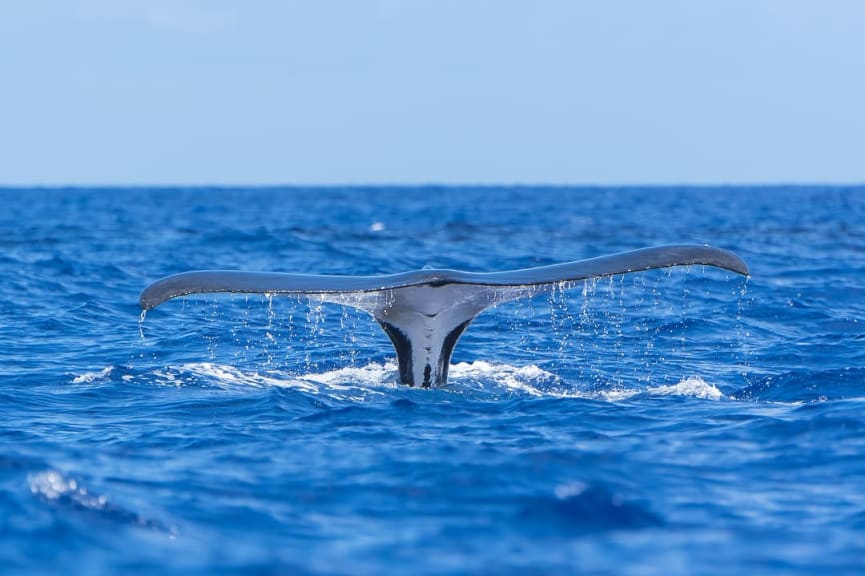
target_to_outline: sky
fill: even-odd
[[[857,0],[603,0],[432,0],[234,0],[0,0],[0,185],[575,184],[864,183],[865,172],[865,2]]]

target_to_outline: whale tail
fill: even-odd
[[[485,309],[500,303],[549,291],[563,283],[666,267],[692,265],[710,265],[745,275],[749,274],[748,265],[732,252],[707,246],[691,245],[674,245],[648,248],[612,255],[554,265],[502,272],[484,273],[429,269],[382,276],[339,276],[229,271],[194,271],[173,275],[154,282],[142,292],[139,301],[142,309],[149,310],[172,298],[197,293],[224,292],[245,293],[294,294],[364,310],[375,318],[391,340],[396,351],[401,383],[411,386],[440,386],[446,383],[451,355],[459,338],[474,318]]]

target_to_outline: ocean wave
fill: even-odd
[[[554,497],[535,497],[526,502],[519,513],[521,521],[528,523],[531,530],[538,532],[547,532],[560,536],[564,533],[594,533],[615,530],[633,530],[659,526],[664,524],[663,519],[646,507],[639,503],[628,500],[620,493],[601,483],[573,482],[557,486]]]
[[[161,522],[146,518],[139,514],[111,502],[106,495],[93,492],[86,487],[81,480],[52,469],[48,469],[28,476],[28,484],[31,494],[42,500],[53,504],[67,510],[76,510],[92,513],[103,519],[117,523],[155,530],[174,536],[177,530]]]
[[[844,367],[842,368],[812,369],[798,369],[763,378],[735,392],[732,396],[737,399],[755,401],[791,403],[816,402],[831,400],[850,400],[863,398],[863,382],[865,382],[865,369],[857,367]]]

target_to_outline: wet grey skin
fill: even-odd
[[[744,261],[732,252],[703,245],[672,245],[647,248],[611,255],[559,264],[503,272],[481,273],[439,269],[426,269],[390,275],[372,276],[346,276],[230,271],[192,271],[169,276],[153,283],[141,293],[139,300],[142,310],[149,310],[170,299],[191,294],[224,292],[302,295],[313,301],[334,303],[359,309],[371,314],[388,335],[396,351],[401,383],[411,386],[442,386],[446,384],[451,356],[458,339],[474,318],[485,309],[506,301],[570,287],[572,283],[589,279],[675,266],[702,265],[717,267],[748,276],[750,271]]]

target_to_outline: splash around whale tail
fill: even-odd
[[[191,294],[218,292],[284,294],[304,295],[311,299],[354,307],[370,313],[387,333],[396,351],[401,382],[411,386],[440,386],[446,383],[451,355],[458,339],[474,318],[485,309],[503,302],[548,291],[564,283],[666,267],[694,265],[709,265],[748,276],[749,270],[744,261],[732,252],[707,246],[693,245],[673,245],[648,248],[572,262],[503,272],[483,273],[430,269],[380,276],[339,276],[231,271],[192,271],[169,276],[153,283],[141,293],[139,301],[142,309],[149,310],[172,298]]]

